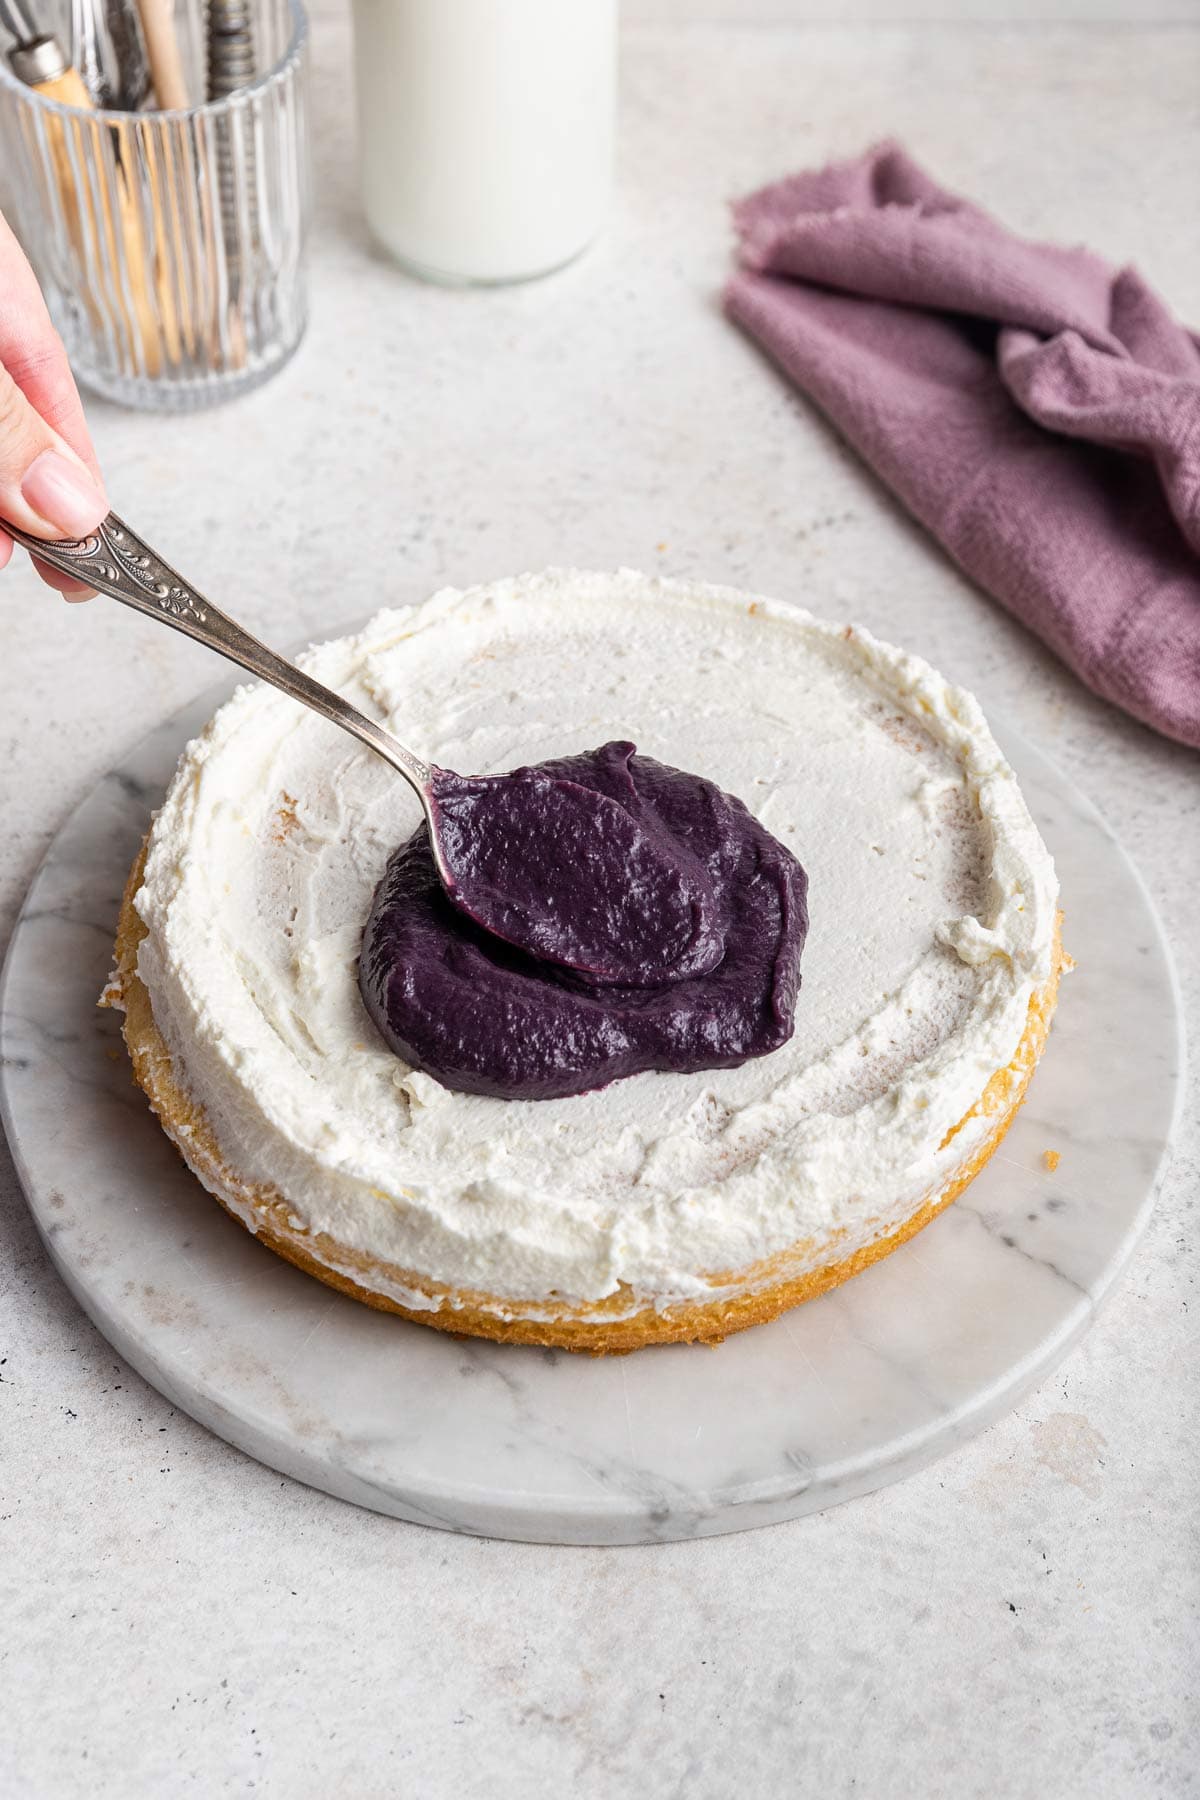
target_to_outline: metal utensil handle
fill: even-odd
[[[111,511],[92,534],[81,540],[49,541],[34,537],[4,520],[2,528],[41,562],[189,636],[333,722],[379,753],[413,785],[424,806],[432,770],[392,735],[336,693],[257,640],[190,585]]]

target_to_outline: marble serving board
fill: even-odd
[[[1000,734],[1061,872],[1067,945],[1077,960],[1027,1102],[1000,1150],[963,1197],[912,1242],[837,1291],[716,1348],[664,1347],[609,1360],[455,1339],[361,1307],[283,1263],[223,1213],[178,1160],[132,1081],[115,1014],[97,1009],[126,871],[183,745],[224,694],[211,694],[149,736],[92,791],[60,832],[30,890],[9,951],[0,1013],[4,1119],[29,1203],[54,1263],[77,1300],[121,1354],[168,1398],[232,1444],[286,1474],[370,1509],[453,1531],[556,1543],[624,1544],[695,1537],[770,1524],[859,1495],[915,1471],[990,1423],[1047,1373],[1080,1337],[1148,1218],[1176,1112],[1182,1072],[1180,1013],[1168,951],[1144,886],[1096,812],[1048,761],[1010,730]]]

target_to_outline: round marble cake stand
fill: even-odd
[[[112,934],[127,869],[181,748],[216,704],[212,694],[150,735],[90,794],[57,836],[29,893],[7,959],[0,1020],[5,1124],[29,1202],[51,1257],[70,1290],[117,1350],[173,1403],[252,1456],[316,1488],[388,1515],[460,1532],[542,1542],[616,1544],[691,1538],[775,1523],[865,1493],[920,1468],[993,1421],[1053,1367],[1083,1332],[1145,1226],[1173,1124],[1183,1070],[1180,1014],[1170,957],[1144,885],[1093,808],[1048,761],[1010,731],[1001,734],[1061,872],[1068,945],[1077,960],[1027,1102],[999,1152],[962,1198],[913,1241],[839,1290],[716,1348],[667,1347],[609,1360],[455,1339],[363,1308],[283,1263],[222,1212],[179,1161],[132,1082],[115,1015],[94,1004],[109,970]]]

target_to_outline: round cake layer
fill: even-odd
[[[120,1005],[135,1075],[167,1133],[198,1177],[233,1215],[279,1255],[343,1293],[374,1307],[453,1334],[599,1354],[624,1353],[653,1344],[687,1342],[719,1343],[733,1333],[760,1324],[854,1276],[920,1231],[970,1183],[1003,1139],[1018,1110],[1050,1029],[1063,961],[1057,941],[1050,980],[1031,999],[1025,1035],[1011,1064],[995,1074],[954,1138],[966,1131],[976,1147],[905,1219],[847,1254],[842,1233],[825,1234],[819,1246],[802,1242],[750,1269],[713,1276],[709,1294],[663,1306],[637,1305],[624,1283],[604,1302],[577,1309],[564,1300],[541,1300],[524,1311],[496,1294],[451,1288],[305,1229],[277,1188],[246,1184],[225,1161],[204,1112],[180,1086],[135,965],[145,928],[133,905],[145,864],[145,845],[132,867],[118,928],[116,971],[105,1002]],[[978,1119],[987,1123],[981,1142],[970,1129]]]
[[[154,829],[134,904],[143,929],[135,965],[173,1076],[215,1147],[197,1172],[254,1229],[269,1223],[249,1196],[266,1194],[290,1240],[310,1245],[316,1265],[408,1310],[429,1315],[473,1295],[496,1321],[570,1316],[603,1325],[684,1306],[733,1304],[751,1272],[785,1259],[792,1282],[894,1236],[986,1149],[997,1124],[980,1100],[995,1075],[1020,1064],[1035,1010],[1053,990],[1057,882],[1017,786],[974,701],[920,662],[861,633],[743,593],[634,576],[554,573],[491,585],[378,616],[362,634],[312,651],[304,663],[439,764],[475,773],[550,759],[621,737],[736,794],[809,870],[811,923],[793,1039],[762,1061],[690,1075],[646,1073],[569,1100],[518,1102],[454,1093],[397,1060],[381,1042],[360,1001],[355,973],[364,919],[389,853],[419,822],[415,800],[384,764],[268,688],[242,689],[187,751]]]

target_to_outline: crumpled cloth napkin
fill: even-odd
[[[1084,248],[1065,249],[1020,239],[972,204],[940,187],[895,143],[885,143],[852,160],[792,177],[743,199],[733,209],[743,263],[726,290],[726,311],[765,348],[965,570],[1038,635],[1095,691],[1168,736],[1200,747],[1200,345],[1132,268],[1115,271]]]

